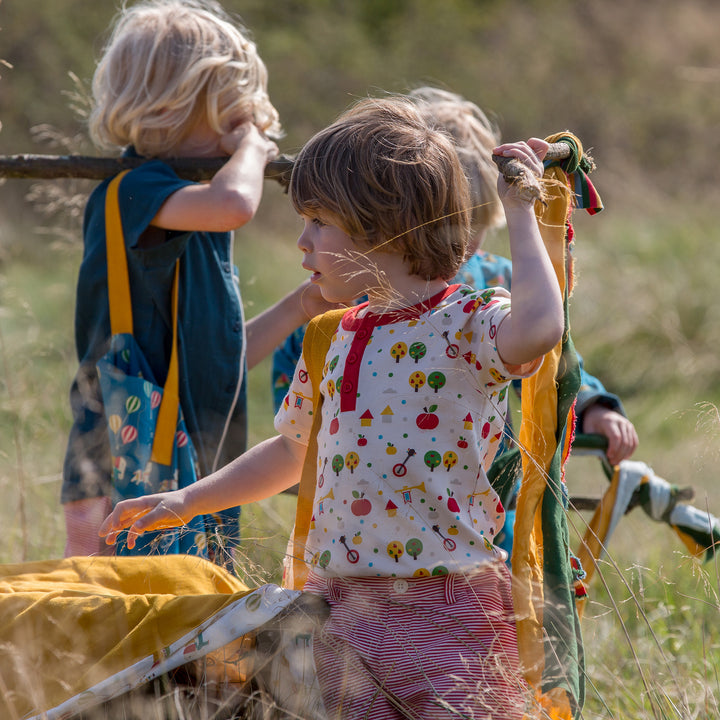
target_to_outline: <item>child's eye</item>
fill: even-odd
[[[312,219],[312,223],[318,227],[322,227],[326,226],[326,223],[325,223],[318,218],[317,217]]]

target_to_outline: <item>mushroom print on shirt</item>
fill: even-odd
[[[510,369],[505,367],[497,352],[494,339],[499,326],[510,310],[510,295],[502,288],[479,292],[455,284],[421,305],[381,315],[370,313],[363,304],[346,312],[330,344],[322,374],[322,422],[318,437],[317,482],[305,557],[315,572],[344,576],[419,577],[472,570],[490,559],[505,559],[505,553],[492,543],[504,524],[504,511],[486,476],[503,431],[508,380],[534,373],[542,361]],[[287,396],[274,421],[277,431],[306,445],[312,424],[313,392],[304,359],[299,361]]]

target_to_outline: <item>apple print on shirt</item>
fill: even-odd
[[[485,475],[501,439],[506,409],[506,388],[513,376],[499,358],[494,340],[497,328],[510,311],[510,296],[502,287],[480,292],[456,284],[422,304],[383,315],[371,314],[363,304],[344,315],[327,353],[320,390],[322,422],[318,438],[318,478],[306,556],[316,572],[338,575],[420,577],[470,570],[491,559],[505,559],[505,553],[493,545],[506,514]],[[307,444],[314,411],[306,366],[302,358],[275,423],[277,431]]]

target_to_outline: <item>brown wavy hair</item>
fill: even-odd
[[[455,93],[435,87],[423,86],[410,91],[409,96],[417,105],[421,113],[431,125],[448,133],[455,142],[459,157],[469,181],[472,204],[472,221],[475,229],[494,229],[505,225],[505,214],[497,192],[498,171],[492,159],[492,150],[502,142],[499,129],[476,104]]]
[[[302,149],[295,160],[289,191],[294,207],[299,213],[327,218],[359,244],[383,252],[402,253],[411,273],[427,280],[453,278],[463,260],[470,234],[470,201],[468,184],[453,143],[445,133],[433,129],[406,96],[362,100],[345,112],[332,124],[315,135]]]

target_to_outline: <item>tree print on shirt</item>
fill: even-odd
[[[416,365],[426,354],[427,352],[427,346],[422,342],[414,342],[409,348],[409,354],[410,358],[414,360]]]

